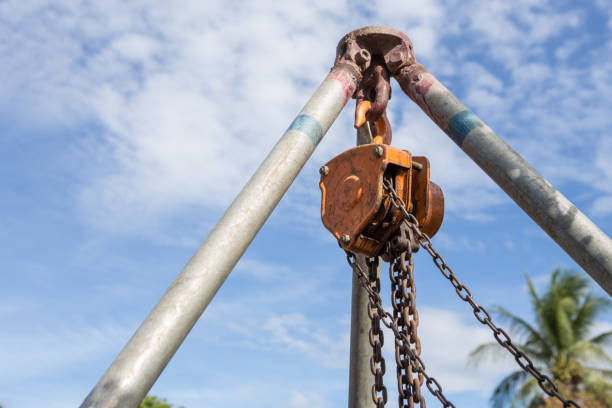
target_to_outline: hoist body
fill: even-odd
[[[444,201],[441,189],[429,180],[429,161],[424,157],[413,157],[409,151],[399,149],[385,144],[367,144],[352,148],[337,156],[321,168],[321,181],[322,203],[321,212],[323,224],[337,238],[340,245],[346,250],[369,256],[376,256],[380,254],[385,244],[399,229],[403,216],[400,210],[393,206],[390,196],[383,186],[383,179],[388,179],[411,213],[415,215],[422,231],[432,237],[443,223]]]

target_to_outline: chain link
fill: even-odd
[[[414,408],[415,403],[424,408],[426,404],[420,388],[424,382],[422,374],[413,372],[410,362],[410,357],[405,351],[406,346],[411,349],[413,354],[420,356],[421,346],[417,330],[419,320],[415,302],[416,292],[414,277],[414,267],[410,246],[393,259],[391,251],[387,252],[390,260],[389,267],[389,275],[391,283],[391,301],[393,308],[393,316],[400,331],[410,340],[406,345],[401,338],[395,337],[395,353],[398,388],[399,408]]]
[[[356,254],[346,251],[347,260],[364,289],[368,294],[369,303],[370,307],[367,309],[375,311],[378,316],[378,321],[393,332],[395,337],[401,340],[402,351],[409,357],[408,361],[413,373],[423,377],[425,384],[431,393],[439,399],[444,408],[450,407],[455,408],[454,404],[447,400],[443,393],[442,388],[438,382],[427,374],[425,370],[425,365],[419,356],[414,353],[409,346],[411,341],[406,334],[401,331],[398,326],[398,319],[394,318],[391,313],[384,310],[379,292],[372,285],[370,279],[371,273],[367,274],[357,262]],[[376,405],[379,402],[375,400]]]
[[[507,333],[492,322],[490,314],[484,307],[477,304],[468,288],[461,283],[451,268],[434,248],[430,238],[419,229],[417,219],[407,211],[405,204],[397,194],[388,180],[383,180],[383,186],[389,192],[393,205],[403,213],[404,221],[416,236],[420,246],[430,254],[434,263],[445,277],[453,286],[459,298],[470,305],[477,320],[482,324],[487,326],[492,330],[495,340],[512,355],[519,366],[534,377],[542,391],[549,396],[557,398],[563,404],[563,408],[573,407],[580,408],[578,404],[571,400],[567,400],[561,396],[557,387],[549,376],[541,373],[534,365],[527,355],[512,343],[511,339]],[[425,383],[431,391],[429,378]],[[434,383],[439,386],[433,378]]]
[[[371,326],[369,330],[369,342],[373,350],[372,356],[370,358],[370,370],[374,377],[374,383],[371,389],[372,400],[377,408],[384,408],[387,401],[387,390],[383,383],[383,377],[386,371],[386,366],[385,361],[382,355],[382,350],[384,343],[384,336],[380,324],[380,317],[375,303],[368,302],[368,315],[371,320]],[[380,296],[381,287],[380,278],[378,274],[379,258],[366,258],[365,262],[369,272],[368,277],[368,287],[375,293]]]

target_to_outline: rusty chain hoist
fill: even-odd
[[[470,304],[477,320],[491,329],[497,342],[512,354],[519,366],[534,377],[543,391],[562,402],[564,407],[580,407],[573,401],[564,399],[551,379],[536,369],[532,362],[511,340],[507,333],[492,322],[489,312],[475,302],[469,289],[460,282],[450,267],[433,247],[430,237],[438,231],[443,220],[444,200],[441,189],[430,180],[429,161],[424,157],[415,157],[408,151],[389,146],[391,139],[391,128],[385,114],[387,102],[390,97],[389,76],[383,63],[374,58],[356,94],[357,101],[355,127],[374,127],[376,135],[371,137],[372,143],[354,147],[336,157],[321,168],[322,214],[323,224],[336,238],[347,254],[347,260],[368,295],[368,314],[371,321],[369,340],[373,350],[369,365],[375,380],[371,392],[374,405],[378,408],[383,408],[387,401],[387,390],[382,381],[386,368],[382,352],[384,338],[380,323],[394,332],[396,370],[400,407],[426,406],[421,390],[423,384],[446,407],[455,407],[444,395],[440,384],[426,373],[425,366],[420,358],[421,346],[418,336],[418,313],[415,302],[416,294],[412,254],[421,247],[431,255],[434,263],[455,289],[460,299]],[[380,296],[380,280],[378,269],[380,255],[389,265],[393,314],[384,310]],[[355,253],[366,256],[367,273],[357,264]]]

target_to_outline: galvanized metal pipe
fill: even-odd
[[[317,145],[354,92],[361,75],[358,70],[348,64],[338,64],[332,70],[243,189],[127,344],[80,407],[112,408],[137,408],[209,303],[312,153]]]
[[[403,68],[394,75],[402,88],[459,147],[471,158],[555,241],[612,297],[612,240],[532,167],[481,120],[464,105],[430,73],[421,64],[413,64]]]
[[[369,341],[369,330],[371,326],[371,320],[368,314],[368,307],[369,299],[367,291],[363,288],[358,278],[352,273],[351,331],[350,336],[349,394],[348,401],[348,408],[371,408],[375,407],[371,394],[371,390],[374,383],[374,377],[370,370],[370,361],[373,351]],[[357,145],[372,143],[372,135],[365,131],[367,124],[358,129],[357,136]],[[365,262],[365,257],[357,254],[357,262],[364,271],[368,268]],[[381,267],[379,262],[379,273]]]

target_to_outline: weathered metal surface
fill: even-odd
[[[413,212],[419,223],[421,230],[431,237],[435,235],[439,229],[443,221],[444,213],[444,197],[441,188],[436,184],[430,181],[430,166],[429,161],[426,157],[420,156],[413,156],[412,179],[412,198]]]
[[[414,167],[410,152],[381,144],[369,144],[352,148],[337,156],[322,167],[320,186],[322,194],[321,213],[323,224],[336,238],[343,249],[369,256],[378,256],[391,235],[392,237],[399,228],[400,213],[391,207],[389,196],[382,187],[383,177],[390,178],[401,197],[414,212],[423,230],[432,236],[437,232],[443,220],[444,204],[443,195],[440,188],[430,181],[429,161],[423,156],[414,161],[419,165]]]
[[[402,68],[393,75],[406,94],[477,164],[568,254],[612,297],[612,240],[553,186],[479,118],[464,105],[430,73],[420,64],[415,63]]]
[[[376,406],[372,402],[370,390],[374,384],[374,378],[370,372],[370,366],[371,350],[368,333],[371,326],[371,322],[368,311],[369,307],[368,293],[362,286],[357,276],[353,273],[352,280],[351,311],[350,350],[348,408],[372,408]],[[370,144],[373,140],[371,133],[366,131],[367,124],[357,129],[356,145]],[[366,259],[363,255],[357,255],[355,260],[363,269],[367,268]],[[380,262],[378,264],[375,273],[379,277],[381,271]]]
[[[341,63],[346,63],[358,66],[364,71],[368,69],[372,61],[376,57],[381,57],[384,61],[388,70],[392,74],[396,72],[404,66],[413,64],[415,61],[412,44],[409,38],[403,33],[390,27],[380,26],[368,26],[353,31],[345,35],[340,41],[337,47],[336,60],[336,64]]]
[[[530,358],[514,344],[508,334],[494,323],[488,310],[477,303],[472,295],[471,291],[460,281],[452,269],[446,262],[439,252],[434,248],[429,236],[420,229],[416,218],[412,215],[400,196],[394,189],[390,181],[385,179],[384,186],[391,196],[393,205],[402,212],[404,219],[403,225],[408,227],[415,242],[430,254],[434,263],[446,279],[450,282],[459,298],[471,306],[473,314],[480,324],[485,325],[490,328],[496,341],[513,356],[519,367],[526,373],[532,376],[536,381],[541,390],[549,396],[556,398],[565,407],[580,408],[578,404],[571,400],[566,400],[560,393],[557,387],[549,376],[542,373],[536,368]],[[425,372],[417,367],[412,367],[412,372],[416,372],[426,377],[426,385],[432,394],[438,398],[444,407],[455,407],[452,403],[448,402],[442,393],[442,389],[435,379],[429,378]],[[414,366],[422,363],[417,354],[403,349],[411,360],[410,365]],[[347,257],[349,262],[357,273],[360,266]],[[403,342],[406,336],[400,336],[396,333],[396,340],[399,336]],[[397,328],[397,320],[393,318],[393,323]],[[395,299],[392,297],[395,306]]]
[[[255,236],[299,172],[321,139],[346,103],[352,97],[362,73],[348,64],[335,66],[317,90],[196,252],[85,400],[81,407],[109,408],[113,407],[134,408],[138,406]]]
[[[612,296],[612,240],[534,169],[422,66],[416,62],[411,41],[405,34],[388,27],[371,26],[361,28],[345,35],[338,45],[336,61],[367,70],[371,64],[384,60],[386,69],[398,82],[405,93],[463,150],[566,252],[604,289]],[[383,95],[379,95],[379,101],[374,111],[378,112],[384,101]]]
[[[376,133],[385,135],[383,143],[391,144],[391,128],[388,124],[388,120],[385,112],[388,101],[391,97],[391,89],[389,81],[390,74],[406,65],[414,62],[414,56],[411,42],[405,34],[391,28],[378,26],[360,28],[345,35],[337,46],[336,63],[349,64],[363,70],[363,79],[359,83],[355,96],[359,103],[364,100],[372,102],[371,109],[368,113],[368,120],[374,123],[381,123],[376,120],[382,116],[384,121],[387,125],[385,133],[378,129]]]
[[[388,102],[391,97],[390,77],[388,72],[381,57],[377,56],[371,66],[366,70],[355,94],[355,97],[358,103],[357,107],[357,111],[362,111],[370,122],[374,123],[376,128],[376,133],[383,138],[382,143],[387,144],[391,144],[392,139],[391,130],[386,113],[386,109]]]
[[[428,374],[425,369],[425,365],[420,356],[413,351],[412,347],[402,347],[403,354],[409,358],[406,360],[402,360],[401,368],[403,372],[397,374],[403,376],[404,372],[410,374],[411,378],[401,378],[401,382],[398,380],[398,386],[405,392],[400,392],[400,405],[404,402],[408,402],[410,408],[410,400],[406,401],[405,396],[410,395],[414,403],[414,395],[421,405],[425,407],[425,402],[421,398],[420,386],[424,383],[433,396],[435,396],[441,402],[443,407],[456,407],[444,396],[442,388],[436,379]],[[403,345],[411,344],[411,337],[410,333],[406,333],[406,327],[401,327],[398,325],[399,321],[390,313],[384,310],[380,295],[370,283],[369,273],[366,273],[362,264],[357,262],[357,258],[355,254],[347,251],[347,260],[353,271],[355,276],[359,281],[363,290],[367,291],[367,298],[371,306],[370,310],[376,311],[376,318],[386,327],[392,330],[396,340],[399,340]],[[372,386],[372,399],[378,403],[378,395],[374,395],[375,388]],[[410,371],[404,371],[406,366],[410,366]],[[402,286],[405,281],[408,285],[407,279],[402,279]],[[416,373],[419,376],[415,378],[411,375]],[[415,386],[420,391],[414,391]],[[410,292],[408,292],[408,297],[411,297]],[[400,360],[404,356],[399,356]],[[350,404],[348,408],[353,408]]]
[[[386,241],[399,227],[398,221],[401,217],[401,213],[390,211],[390,201],[383,193],[382,182],[384,174],[388,173],[393,179],[402,196],[410,201],[411,175],[411,153],[386,145],[369,144],[352,148],[333,159],[325,165],[330,171],[326,174],[322,174],[320,184],[322,195],[321,214],[324,226],[339,240],[341,246],[348,250],[370,256],[378,255]]]
[[[371,327],[371,322],[368,311],[370,309],[369,304],[368,293],[362,286],[357,276],[353,273],[352,282],[351,321],[350,350],[349,385],[348,408],[371,408],[375,407],[371,397],[371,390],[374,383],[374,376],[372,376],[370,369],[370,361],[372,354],[372,349],[369,340],[368,333]],[[368,270],[371,266],[366,263],[366,257],[362,255],[357,255],[355,260],[363,270]],[[376,276],[380,276],[381,265],[379,261],[374,272]]]

